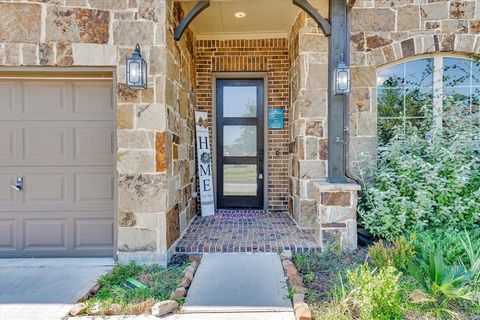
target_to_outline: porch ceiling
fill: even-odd
[[[292,4],[292,0],[211,0],[211,5],[197,17],[195,19],[190,26],[196,34],[198,39],[247,38],[286,37],[298,14],[302,10]],[[328,0],[311,0],[309,1],[324,17],[328,17]],[[186,13],[195,5],[197,1],[191,0],[180,0]],[[234,17],[237,12],[242,12],[247,15],[242,18]]]

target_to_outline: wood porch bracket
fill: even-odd
[[[326,36],[330,36],[332,31],[332,28],[330,24],[308,1],[309,0],[293,0],[293,4],[301,8],[302,9],[312,17],[317,23],[324,34]]]
[[[210,6],[210,0],[206,0],[208,1],[199,1],[184,18],[174,30],[174,40],[179,41],[187,28],[190,24],[195,18],[198,15],[203,11]]]

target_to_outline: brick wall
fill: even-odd
[[[287,211],[289,190],[288,179],[288,146],[289,100],[289,88],[288,75],[290,66],[287,39],[259,39],[255,40],[197,40],[196,64],[197,84],[197,110],[209,111],[209,119],[212,119],[212,72],[266,72],[268,76],[268,108],[285,108],[285,116],[284,129],[268,130],[268,182],[268,209],[274,211]]]

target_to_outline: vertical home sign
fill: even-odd
[[[214,198],[212,172],[212,160],[210,146],[208,124],[208,112],[195,112],[196,128],[197,153],[199,176],[200,197],[201,203],[201,210],[202,216],[209,216],[214,215]]]

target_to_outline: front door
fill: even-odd
[[[216,82],[216,125],[217,161],[216,165],[217,171],[217,208],[263,208],[264,164],[264,88],[263,79],[223,79]]]

